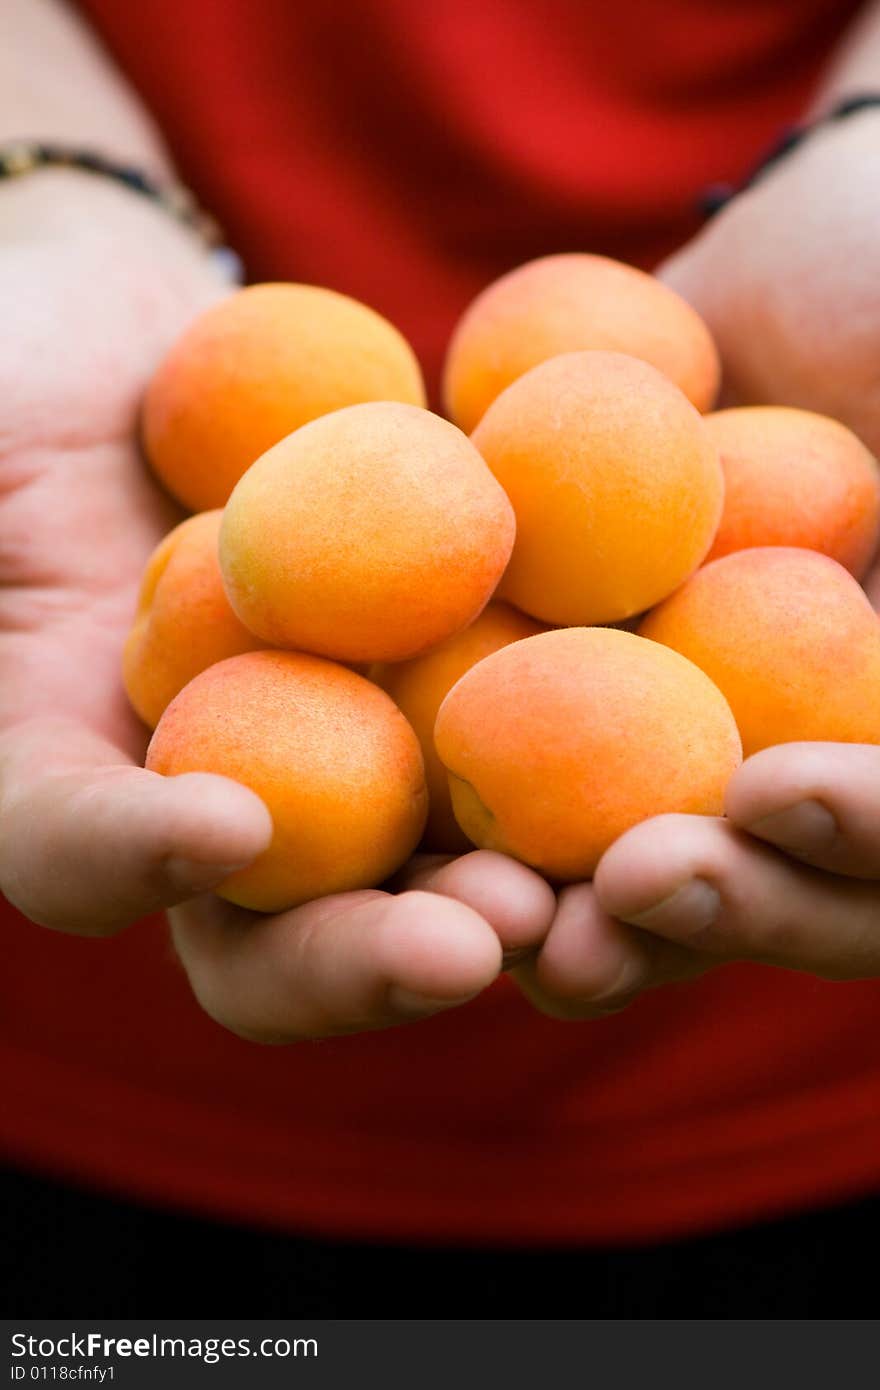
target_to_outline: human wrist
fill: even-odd
[[[123,439],[135,428],[140,399],[152,372],[187,322],[230,290],[199,239],[145,197],[84,173],[59,168],[0,184],[0,294],[10,331],[0,345],[0,380],[17,381],[17,389],[7,394],[3,415],[4,434],[18,448],[28,447],[37,431],[45,431],[47,401],[54,400],[53,421],[86,420],[94,437]]]
[[[785,127],[754,164],[749,173],[737,184],[724,183],[711,185],[703,191],[700,201],[703,212],[710,216],[724,208],[734,199],[746,194],[795,162],[802,156],[816,147],[833,146],[845,155],[850,150],[857,152],[866,139],[876,140],[880,122],[880,82],[876,93],[835,94],[834,101],[813,110],[803,122]]]
[[[0,144],[0,183],[28,178],[41,171],[61,168],[84,172],[95,178],[112,181],[115,185],[150,200],[167,214],[195,233],[209,247],[219,246],[221,241],[220,227],[214,218],[201,207],[192,191],[167,172],[159,176],[148,166],[114,157],[103,148],[73,144],[67,141],[17,138]]]
[[[824,145],[844,150],[849,147],[860,148],[868,141],[876,141],[880,125],[880,78],[878,78],[877,91],[868,98],[867,94],[853,94],[847,97],[836,96],[833,103],[814,112],[803,126],[803,138],[792,153],[797,153],[801,148],[805,151],[812,145]]]
[[[0,253],[51,246],[98,261],[104,256],[116,275],[130,267],[133,273],[151,278],[171,274],[182,289],[188,279],[198,286],[227,285],[235,279],[193,228],[182,223],[149,198],[110,179],[75,168],[56,167],[36,170],[25,177],[0,182]]]

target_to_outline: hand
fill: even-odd
[[[119,680],[120,655],[146,556],[180,514],[150,479],[136,448],[136,416],[145,382],[162,352],[192,314],[224,292],[194,240],[146,202],[85,175],[52,174],[3,188],[4,239],[0,244],[0,291],[7,329],[0,340],[0,529],[0,652],[4,674],[0,697],[0,883],[6,896],[34,921],[70,933],[105,935],[154,910],[185,902],[173,915],[174,939],[197,996],[214,1017],[245,1036],[274,1041],[385,1025],[430,1013],[477,993],[500,972],[503,951],[533,944],[549,925],[554,896],[535,874],[498,856],[473,854],[451,865],[430,860],[414,866],[400,896],[379,892],[349,893],[266,919],[200,895],[262,851],[272,832],[264,803],[242,785],[204,773],[166,779],[141,768],[147,733],[128,708]]]
[[[514,972],[522,988],[541,1009],[558,1017],[591,1018],[619,1009],[648,987],[690,979],[725,961],[752,960],[839,979],[880,975],[880,749],[853,745],[792,744],[766,750],[748,760],[730,782],[726,820],[683,816],[662,816],[632,829],[607,851],[591,883],[564,888],[547,939],[535,957]],[[880,447],[880,243],[880,182],[876,157],[880,117],[868,112],[811,135],[800,148],[714,218],[700,235],[658,271],[703,314],[717,339],[724,364],[723,404],[782,403],[826,412],[851,426],[876,453]],[[880,563],[864,583],[876,606],[880,601]]]

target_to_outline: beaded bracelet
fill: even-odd
[[[116,162],[93,150],[70,147],[42,141],[18,139],[0,147],[0,179],[15,178],[48,167],[65,167],[83,170],[107,177],[148,198],[198,235],[209,249],[222,247],[222,235],[218,222],[200,208],[193,194],[186,187],[175,183],[161,184],[136,167]]]
[[[710,185],[700,196],[699,203],[701,211],[708,216],[714,215],[737,195],[754,185],[765,172],[788,155],[816,130],[839,121],[868,108],[880,106],[880,94],[866,93],[844,98],[815,122],[786,126],[744,179],[737,185],[723,182]]]

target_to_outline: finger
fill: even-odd
[[[732,823],[800,859],[839,874],[880,880],[880,747],[852,744],[816,743],[792,743],[769,748],[748,759],[732,778],[727,791],[726,812]]]
[[[692,978],[713,963],[685,949],[615,920],[601,907],[590,883],[567,886],[559,895],[558,908],[546,940],[537,955],[511,973],[534,1006],[552,1017],[573,1021],[596,1019],[621,1010],[644,990],[663,983]]]
[[[608,850],[598,866],[594,882],[597,896],[605,911],[648,932],[720,959],[747,959],[812,972],[832,978],[861,978],[880,972],[880,890],[876,885],[831,875],[799,864],[763,845],[723,821],[709,817],[669,815],[650,820],[630,830]]]
[[[327,897],[271,918],[248,913],[216,899],[198,900],[174,909],[170,916],[175,944],[200,1004],[217,1022],[250,1041],[282,1043],[381,1028],[423,1017],[468,1001],[494,980],[501,969],[501,948],[493,928],[470,907],[437,894],[412,891],[395,896],[375,890]]]
[[[437,858],[413,861],[404,879],[404,886],[441,894],[467,904],[492,925],[501,942],[506,964],[521,957],[539,945],[544,939],[556,912],[556,896],[543,878],[527,866],[502,854],[490,851],[475,851],[453,860]]]
[[[118,749],[84,727],[68,721],[42,719],[8,730],[0,746],[0,887],[11,902],[36,923],[77,934],[107,934],[140,917],[216,886],[233,871],[245,867],[270,843],[272,831],[271,817],[261,800],[248,789],[229,779],[199,772],[168,779],[128,763]]]

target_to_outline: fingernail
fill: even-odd
[[[190,860],[180,856],[170,856],[165,865],[165,874],[172,887],[184,892],[199,893],[218,885],[232,874],[246,867],[251,861],[229,865],[221,865]]]
[[[721,906],[721,899],[717,890],[703,879],[694,878],[679,887],[666,898],[636,914],[627,914],[624,920],[630,924],[655,930],[671,930],[675,936],[695,935],[712,925],[719,913]]]
[[[805,857],[811,853],[829,847],[839,832],[835,818],[827,808],[815,800],[806,800],[789,808],[764,816],[746,827],[749,833]]]
[[[436,999],[416,993],[394,984],[388,992],[388,1004],[396,1012],[414,1017],[420,1017],[460,1006],[468,1002],[476,996],[472,994],[453,999]]]

